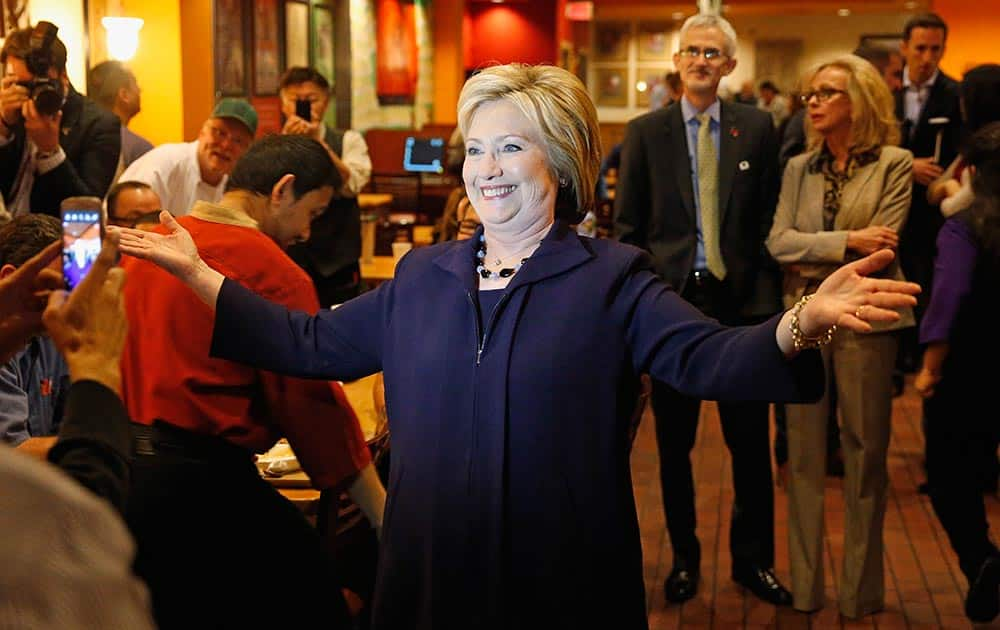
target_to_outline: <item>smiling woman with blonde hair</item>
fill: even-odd
[[[839,266],[885,248],[897,249],[910,204],[912,153],[892,145],[899,140],[892,96],[876,68],[858,56],[846,55],[820,66],[809,79],[802,100],[807,110],[807,131],[811,150],[790,160],[784,173],[780,196],[767,246],[784,271],[784,301],[788,307],[819,286]],[[884,607],[882,530],[888,486],[886,457],[890,433],[893,370],[899,341],[897,330],[915,325],[911,310],[905,308],[900,319],[875,326],[875,334],[859,335],[850,330],[838,330],[822,353],[826,368],[834,371],[844,456],[845,554],[839,589],[841,614],[854,619]],[[793,603],[796,610],[811,611],[822,607],[824,600],[823,542],[828,395],[817,403],[787,405],[789,540]],[[883,276],[904,280],[895,260]]]
[[[286,373],[348,381],[383,369],[392,440],[392,460],[372,623],[374,628],[519,628],[594,627],[639,629],[647,627],[640,542],[629,469],[630,427],[643,372],[686,393],[709,399],[810,400],[823,388],[818,355],[799,351],[823,342],[834,324],[865,332],[873,322],[895,320],[894,308],[913,303],[914,285],[867,277],[892,260],[886,251],[845,266],[794,309],[755,327],[729,328],[703,316],[657,278],[644,251],[612,241],[578,236],[569,223],[592,205],[600,157],[596,110],[580,80],[565,70],[549,66],[508,65],[488,68],[469,79],[460,95],[458,111],[466,152],[462,173],[468,196],[483,224],[472,238],[413,250],[398,262],[393,280],[335,309],[310,317],[269,303],[208,266],[182,227],[164,214],[164,234],[124,231],[122,251],[153,260],[189,285],[216,313],[212,350],[216,355]]]

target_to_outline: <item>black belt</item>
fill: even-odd
[[[146,425],[131,423],[132,443],[133,456],[173,456],[210,462],[233,461],[244,463],[252,462],[253,453],[249,449],[236,445],[221,437],[202,435],[156,420],[153,425]]]

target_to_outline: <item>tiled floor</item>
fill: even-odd
[[[702,581],[697,597],[681,606],[666,605],[661,586],[671,567],[672,556],[662,514],[653,418],[647,407],[632,455],[633,480],[641,529],[650,630],[681,628],[950,628],[970,628],[962,607],[966,584],[944,534],[933,513],[928,499],[915,491],[923,477],[921,463],[923,449],[920,425],[920,403],[909,382],[903,395],[893,401],[893,431],[889,457],[891,491],[885,525],[887,609],[857,622],[839,617],[833,577],[840,571],[843,541],[841,480],[828,479],[826,497],[827,532],[826,553],[827,604],[821,611],[808,615],[762,603],[729,579],[728,522],[733,490],[729,455],[723,441],[714,404],[704,404],[697,443],[692,457],[697,487],[698,535],[702,545]],[[782,488],[776,488],[776,566],[779,577],[788,585],[786,496]],[[1000,501],[993,497],[986,502],[994,529],[1000,528]]]

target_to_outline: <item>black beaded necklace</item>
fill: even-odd
[[[507,268],[503,268],[496,272],[488,270],[484,264],[486,256],[486,248],[485,235],[480,233],[479,240],[479,247],[476,254],[475,264],[477,273],[484,279],[503,279],[508,278],[515,274],[528,259],[523,257],[514,267]]]

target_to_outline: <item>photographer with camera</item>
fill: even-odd
[[[3,76],[0,80],[0,189],[9,212],[14,216],[33,211],[58,216],[61,200],[73,196],[104,196],[113,179],[117,167],[121,144],[119,119],[73,89],[66,73],[67,49],[56,35],[57,27],[49,22],[39,22],[35,27],[17,30],[9,34],[0,53]]]

